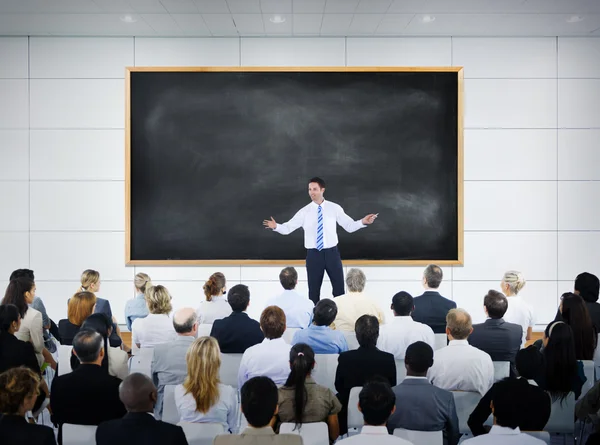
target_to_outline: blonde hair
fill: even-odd
[[[147,274],[143,273],[139,272],[141,273],[136,274],[134,280],[134,284],[137,290],[138,290],[142,293],[145,293],[147,289],[153,286],[151,280],[151,279]]]
[[[470,314],[465,310],[461,308],[456,308],[449,311],[446,317],[447,328],[450,330],[450,333],[454,339],[458,340],[462,340],[466,339],[469,335],[471,331],[472,327],[472,320]]]
[[[81,291],[87,291],[92,284],[96,284],[100,279],[100,275],[98,271],[88,269],[83,272],[81,276]]]
[[[502,282],[508,284],[511,294],[518,295],[521,289],[525,286],[526,282],[522,273],[518,271],[512,270],[506,272],[503,277]]]
[[[212,297],[215,296],[220,295],[221,291],[226,285],[226,280],[224,274],[220,272],[216,272],[210,276],[203,287],[204,294],[207,301],[212,301]]]
[[[172,298],[170,294],[166,288],[162,285],[158,285],[147,288],[145,294],[145,299],[150,313],[155,314],[169,314],[172,310],[171,300]]]
[[[186,355],[187,369],[187,376],[183,384],[185,390],[185,394],[191,394],[196,402],[196,410],[201,413],[205,413],[218,402],[220,396],[218,384],[220,383],[219,376],[219,372],[221,363],[219,346],[217,340],[213,337],[208,337],[204,336],[195,340],[189,348]]]
[[[75,293],[68,303],[68,321],[77,326],[81,326],[86,319],[93,313],[94,307],[97,299],[94,293],[85,291]]]

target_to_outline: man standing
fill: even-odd
[[[336,230],[336,223],[343,227],[347,232],[352,233],[374,222],[377,217],[377,214],[368,214],[361,220],[352,220],[338,204],[324,200],[325,183],[321,178],[315,177],[310,180],[308,186],[308,192],[312,202],[301,209],[287,223],[279,224],[273,219],[263,221],[263,225],[283,235],[288,235],[302,226],[305,232],[304,241],[307,252],[306,262],[309,290],[309,298],[316,304],[320,299],[320,291],[325,271],[328,275],[332,284],[334,297],[344,294],[344,282],[341,258],[337,247],[338,241]]]

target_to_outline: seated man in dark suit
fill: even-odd
[[[259,322],[250,318],[245,311],[250,303],[250,293],[247,286],[241,284],[230,288],[227,298],[233,312],[229,316],[219,320],[214,321],[210,335],[218,340],[220,349],[222,353],[243,353],[250,347],[262,342],[264,338]]]
[[[105,352],[103,346],[103,337],[95,331],[82,330],[75,337],[73,341],[73,349],[82,364],[71,373],[55,377],[52,384],[51,393],[52,419],[55,424],[61,425],[65,423],[85,425],[98,425],[104,421],[122,417],[126,412],[125,408],[119,398],[119,387],[121,380],[108,374],[101,366]]]
[[[152,415],[157,398],[157,390],[150,378],[140,373],[134,373],[125,378],[119,387],[119,396],[128,413],[121,419],[110,420],[99,425],[96,434],[96,445],[160,445],[164,444],[179,445],[187,445],[186,437],[181,427],[157,420]]]
[[[469,344],[489,354],[493,362],[506,361],[510,362],[510,376],[516,376],[516,371],[514,363],[516,355],[520,348],[521,344],[523,331],[521,326],[516,324],[506,322],[502,319],[508,308],[508,302],[506,297],[501,293],[490,289],[484,299],[484,309],[488,318],[484,323],[473,325],[473,331],[468,338]]]
[[[340,434],[345,434],[347,430],[347,412],[350,389],[362,386],[369,380],[376,376],[384,377],[392,387],[396,385],[396,365],[394,355],[386,352],[380,351],[376,346],[379,335],[379,323],[376,317],[371,315],[363,315],[355,322],[355,331],[359,345],[358,349],[344,352],[339,355],[335,381],[335,387],[338,392],[337,396],[342,405],[342,409],[338,416],[340,427]]]
[[[428,265],[424,271],[423,280],[423,285],[426,290],[422,295],[414,298],[414,310],[412,313],[413,320],[427,325],[431,327],[435,334],[443,334],[446,330],[446,316],[449,311],[457,307],[455,302],[441,296],[437,290],[442,282],[443,276],[442,269],[436,265]]]

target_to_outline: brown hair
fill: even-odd
[[[286,317],[284,311],[277,306],[268,306],[263,311],[260,318],[260,326],[266,338],[271,339],[281,338],[286,328]]]
[[[35,283],[34,281],[27,277],[22,277],[11,280],[8,285],[3,299],[1,304],[13,304],[18,308],[21,318],[25,317],[28,307],[25,296],[25,292],[31,292]]]
[[[68,303],[68,321],[77,326],[81,326],[86,319],[93,313],[93,309],[96,302],[96,297],[94,293],[85,291],[75,293]]]
[[[466,310],[459,308],[449,310],[446,319],[447,327],[450,331],[450,333],[454,339],[458,340],[462,340],[466,339],[469,335],[471,331],[472,327],[472,320],[470,315]]]
[[[24,367],[18,367],[9,369],[0,375],[0,412],[4,414],[17,414],[21,406],[27,397],[39,394],[39,390],[40,378],[31,369]]]
[[[212,274],[209,278],[205,283],[203,287],[204,294],[207,301],[212,301],[212,297],[220,294],[222,290],[226,285],[226,279],[223,273],[217,272]]]

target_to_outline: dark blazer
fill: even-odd
[[[100,366],[88,364],[82,364],[71,373],[54,377],[51,390],[52,397],[53,423],[60,425],[66,423],[86,425],[99,425],[101,422],[123,417],[127,411],[120,400],[118,391],[121,380],[108,374]]]
[[[21,366],[25,366],[33,370],[36,374],[40,374],[40,368],[34,351],[33,346],[30,342],[21,341],[11,334],[3,331],[4,332],[0,332],[0,373],[12,368]]]
[[[79,331],[82,327],[73,324],[67,319],[59,320],[58,328],[62,346],[63,345],[72,345],[74,337]],[[116,331],[116,329],[113,325],[113,330],[111,335],[109,338],[109,343],[111,347],[120,347],[122,342]]]
[[[187,445],[188,443],[181,427],[157,420],[148,413],[127,413],[123,418],[107,421],[99,425],[96,431],[96,445],[161,445],[165,444],[174,445]]]
[[[501,319],[487,319],[484,323],[473,325],[473,331],[468,338],[469,344],[489,354],[493,361],[508,361],[511,363],[510,370],[513,377],[517,375],[515,365],[516,354],[520,349],[522,338],[522,326],[507,322]]]
[[[3,445],[56,445],[54,432],[51,428],[46,426],[28,423],[25,418],[17,415],[2,415],[0,418],[0,443]]]
[[[436,291],[427,291],[414,299],[414,303],[415,309],[412,314],[413,320],[430,326],[435,334],[442,334],[446,332],[446,316],[449,311],[457,307],[455,302],[445,298]]]
[[[250,347],[262,342],[265,338],[258,322],[250,318],[245,312],[235,311],[229,316],[219,320],[214,321],[210,335],[218,340],[220,349],[222,353],[244,353]]]
[[[454,445],[458,443],[460,436],[458,419],[454,399],[451,392],[432,385],[426,378],[420,379],[407,378],[401,383],[393,388],[396,399],[396,410],[389,418],[387,424],[388,429],[391,435],[396,427],[421,431],[438,431],[443,430],[445,444]]]
[[[95,312],[93,313],[103,313],[108,316],[109,319],[112,320],[112,313],[110,303],[108,300],[100,298],[97,297],[96,302]]]
[[[517,379],[521,386],[519,390],[519,403],[514,405],[516,412],[514,418],[518,419],[520,431],[539,431],[543,430],[550,416],[551,410],[551,400],[549,395],[541,388],[535,385],[529,384],[527,380],[523,378]],[[490,403],[493,399],[498,384],[494,384],[486,394],[482,398],[468,419],[468,425],[474,436],[478,436],[487,432],[484,427],[484,423],[492,413]]]

